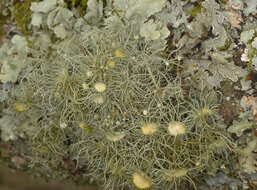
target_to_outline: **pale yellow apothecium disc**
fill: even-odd
[[[144,123],[141,128],[142,133],[145,135],[150,135],[154,134],[157,130],[158,127],[157,124],[153,123]]]
[[[114,61],[110,60],[108,61],[107,62],[108,67],[113,68],[115,67],[116,63]]]
[[[186,128],[184,124],[185,123],[179,122],[172,122],[168,124],[168,131],[170,135],[174,136],[181,135],[186,133]]]
[[[97,92],[104,92],[106,89],[106,85],[105,84],[101,82],[96,82],[98,83],[95,83],[94,87]]]
[[[15,103],[14,106],[14,110],[18,112],[23,112],[29,110],[29,106],[27,104],[23,103]]]
[[[126,56],[125,52],[121,49],[116,49],[115,54],[116,57],[120,58],[124,58]]]
[[[137,188],[142,189],[146,189],[152,186],[152,182],[150,178],[150,177],[147,176],[147,175],[140,171],[136,172],[133,175],[133,182]]]

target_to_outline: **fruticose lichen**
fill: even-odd
[[[134,178],[134,185],[140,188],[153,187],[160,188],[177,187],[183,182],[193,184],[192,178],[202,175],[204,171],[208,172],[210,166],[212,170],[219,167],[225,157],[224,153],[216,152],[216,148],[209,148],[213,140],[227,143],[216,123],[216,100],[214,91],[206,89],[201,92],[203,96],[197,96],[198,90],[190,89],[190,96],[183,95],[180,81],[164,63],[164,59],[160,55],[160,51],[152,46],[153,42],[142,39],[138,40],[134,39],[133,33],[134,25],[127,24],[120,26],[118,30],[92,28],[80,34],[74,34],[72,38],[59,44],[55,54],[49,58],[44,56],[37,58],[28,66],[29,70],[25,71],[19,85],[12,90],[9,102],[14,113],[28,123],[25,130],[28,134],[34,163],[44,159],[51,159],[52,155],[57,153],[61,155],[68,150],[71,158],[77,160],[78,167],[87,166],[87,176],[91,176],[108,189],[112,189],[116,186],[124,187],[129,186],[133,188],[132,174],[138,170],[143,170],[152,181],[139,183]],[[151,135],[147,132],[141,133],[141,126],[148,122],[153,122],[157,124],[156,132]],[[173,177],[168,172],[182,168],[187,171],[182,175]],[[91,133],[85,133],[81,121],[92,129]],[[112,68],[107,64],[111,59],[115,64]],[[210,97],[206,105],[204,96]],[[213,159],[216,154],[220,156],[219,160]],[[68,137],[70,144],[64,144]],[[21,106],[17,106],[17,102],[22,102]],[[208,109],[208,114],[202,112]]]
[[[220,84],[225,81],[238,82],[244,75],[241,67],[234,65],[233,55],[225,50],[231,51],[233,42],[228,30],[229,23],[223,11],[224,5],[213,0],[207,0],[197,4],[198,8],[194,11],[192,22],[184,9],[192,10],[191,3],[175,1],[134,0],[86,1],[81,1],[45,0],[31,4],[32,17],[31,26],[37,32],[26,39],[20,35],[15,35],[12,39],[13,46],[10,50],[6,45],[1,52],[5,62],[2,67],[0,78],[3,83],[16,83],[8,92],[9,97],[3,101],[7,106],[1,113],[1,120],[11,124],[11,129],[0,123],[3,141],[16,140],[20,138],[26,139],[27,150],[25,155],[30,163],[30,167],[41,173],[49,171],[48,177],[65,179],[69,170],[64,172],[57,167],[66,160],[71,160],[76,170],[81,171],[80,180],[92,179],[106,189],[114,190],[117,186],[122,189],[176,189],[189,187],[196,188],[195,184],[202,181],[206,175],[214,175],[229,163],[229,156],[233,151],[234,145],[226,132],[226,125],[219,113],[221,100]],[[76,18],[75,11],[67,9],[67,2],[70,9],[80,5],[88,7],[83,17]],[[239,154],[251,150],[247,148],[238,150]],[[167,15],[172,18],[171,23],[168,23]],[[171,24],[170,30],[166,27]]]

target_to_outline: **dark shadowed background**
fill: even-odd
[[[83,187],[77,187],[74,185],[70,184],[66,184],[62,182],[54,181],[45,182],[44,180],[30,176],[28,176],[23,173],[19,172],[15,172],[10,169],[0,167],[0,190],[100,190],[100,189],[93,186]]]

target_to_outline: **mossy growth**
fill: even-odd
[[[195,5],[193,9],[189,11],[188,10],[188,14],[194,17],[201,13],[202,9],[201,5],[200,4],[196,4],[198,5]]]
[[[76,8],[78,10],[79,14],[79,16],[83,16],[86,12],[87,6],[87,1],[89,0],[64,0],[65,4],[66,2],[67,8],[68,8],[72,10],[72,9]]]
[[[249,56],[250,61],[247,63],[247,68],[250,70],[254,69],[253,68],[253,63],[252,65],[253,59],[253,58],[257,56],[257,50],[254,48],[252,48],[251,54]]]
[[[27,0],[25,1],[15,1],[13,5],[13,16],[14,20],[17,24],[17,25],[24,35],[27,36],[31,34],[32,34],[32,32],[29,28],[29,27],[31,20],[32,10],[31,12],[30,7],[32,2],[38,2],[42,0]]]
[[[1,10],[0,15],[0,42],[1,40],[6,34],[6,33],[3,27],[7,20],[8,20],[8,16],[4,16],[2,12],[2,8],[3,9],[1,6],[0,4],[0,12]]]
[[[32,32],[29,27],[29,26],[31,22],[31,16],[33,12],[30,9],[31,3],[34,2],[39,2],[43,0],[27,0],[25,1],[14,1],[13,5],[13,13],[12,17],[17,24],[18,27],[25,36],[31,35],[33,33]],[[79,12],[79,16],[83,16],[85,14],[87,6],[87,0],[65,0],[65,1],[67,8],[71,9],[76,8]]]

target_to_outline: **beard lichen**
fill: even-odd
[[[78,168],[87,167],[87,172],[85,176],[94,178],[98,184],[104,185],[106,189],[112,189],[117,186],[123,188],[127,187],[143,189],[152,187],[166,189],[187,184],[194,186],[193,180],[208,171],[210,162],[217,169],[223,161],[223,156],[228,150],[216,151],[215,146],[212,141],[214,136],[222,137],[216,125],[216,109],[217,105],[215,101],[209,102],[209,98],[216,100],[215,93],[210,89],[201,90],[202,95],[199,100],[198,90],[191,89],[192,95],[185,97],[179,79],[175,76],[170,75],[171,69],[164,64],[162,59],[158,54],[153,54],[144,47],[144,52],[138,48],[138,42],[125,33],[110,34],[109,31],[93,29],[95,34],[76,35],[60,48],[54,58],[41,58],[45,60],[33,65],[14,92],[12,97],[19,97],[19,93],[30,90],[31,96],[28,109],[21,105],[16,107],[18,112],[22,112],[22,117],[30,122],[30,127],[26,128],[32,150],[31,158],[35,164],[50,159],[57,164],[67,153],[71,159],[76,160]],[[117,57],[117,46],[112,45],[114,40],[126,55],[120,53]],[[110,68],[108,64],[109,59],[115,61],[115,67]],[[165,93],[161,96],[156,93],[160,89],[164,89]],[[147,172],[147,176],[140,173],[132,173],[138,170]],[[149,44],[141,42],[141,47]],[[226,144],[226,139],[222,139],[222,143]],[[219,162],[212,161],[218,158]],[[51,158],[55,155],[55,159]]]
[[[183,187],[189,185],[194,187],[194,180],[226,164],[226,152],[231,150],[225,148],[217,152],[215,147],[220,148],[219,144],[213,144],[213,140],[217,139],[225,146],[228,140],[222,136],[217,123],[218,116],[217,112],[218,102],[217,93],[212,89],[205,88],[200,90],[193,87],[188,83],[182,85],[180,77],[166,64],[159,47],[154,46],[152,41],[134,38],[133,31],[135,27],[133,24],[119,26],[119,29],[102,28],[98,29],[94,27],[83,33],[75,33],[72,38],[61,41],[50,57],[42,56],[29,65],[22,78],[9,99],[10,102],[17,102],[17,98],[23,95],[30,109],[22,105],[16,106],[16,116],[29,123],[24,129],[28,137],[31,150],[30,159],[34,166],[40,163],[42,168],[53,167],[63,161],[64,156],[76,161],[76,168],[82,168],[86,171],[83,176],[87,178],[92,178],[98,183],[111,190],[118,186],[122,188],[157,189],[169,189]],[[185,93],[184,85],[190,88],[190,94]]]

